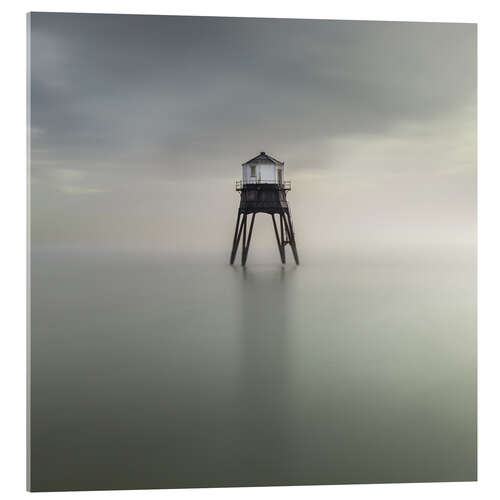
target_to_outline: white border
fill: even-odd
[[[1,303],[2,307],[1,364],[2,439],[0,449],[2,479],[0,489],[5,498],[14,499],[30,495],[25,490],[25,453],[26,315],[26,167],[26,137],[25,133],[26,103],[26,22],[25,13],[29,11],[50,11],[278,17],[457,22],[479,22],[479,322],[479,483],[451,483],[260,488],[63,493],[43,494],[43,498],[96,498],[111,496],[122,498],[156,498],[167,495],[171,498],[253,498],[256,494],[262,497],[295,498],[303,497],[326,498],[334,495],[340,499],[378,498],[390,500],[451,497],[455,500],[474,498],[485,499],[500,498],[500,482],[497,478],[500,467],[500,407],[499,402],[500,361],[499,294],[497,289],[500,285],[499,203],[500,195],[498,148],[500,129],[498,125],[500,84],[498,54],[500,25],[496,1],[468,1],[420,0],[416,2],[355,0],[331,2],[258,1],[237,3],[228,1],[155,2],[144,0],[140,1],[19,1],[9,6],[3,5],[0,19],[2,84],[1,142],[2,146],[1,225],[2,246]]]

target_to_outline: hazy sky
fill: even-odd
[[[471,24],[413,23],[60,14],[31,14],[31,209],[33,247],[140,248],[166,251],[206,249],[229,252],[238,200],[233,181],[241,176],[240,164],[264,150],[286,163],[286,178],[292,181],[291,202],[299,247],[304,252],[356,245],[405,246],[473,243],[475,238],[476,168],[476,26]],[[263,215],[257,220],[255,245],[275,249],[270,221]]]

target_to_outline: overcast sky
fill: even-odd
[[[172,251],[198,250],[229,251],[238,201],[233,181],[241,176],[240,164],[264,150],[286,163],[286,178],[292,181],[291,200],[298,242],[305,252],[347,245],[471,244],[475,240],[476,166],[476,26],[471,24],[414,23],[59,14],[31,14],[31,206],[33,247],[138,248]],[[262,215],[257,223],[269,227],[254,244],[273,247],[271,223]]]

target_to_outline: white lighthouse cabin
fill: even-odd
[[[259,155],[242,164],[242,176],[243,184],[275,184],[282,185],[284,182],[284,163],[272,157],[264,152],[261,152]]]

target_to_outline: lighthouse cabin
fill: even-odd
[[[264,152],[261,152],[259,155],[242,164],[242,174],[243,184],[276,184],[281,185],[284,181],[284,163],[272,157]]]

